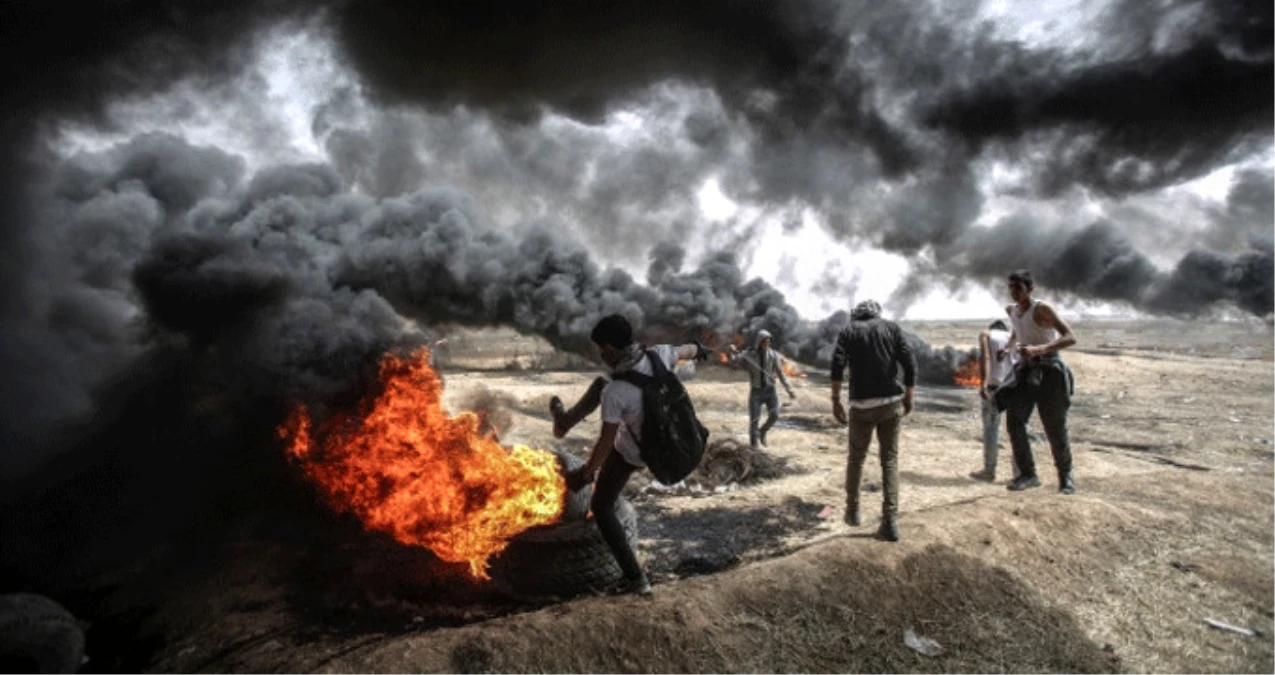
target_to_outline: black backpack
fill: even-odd
[[[646,355],[651,364],[653,373],[649,376],[631,370],[615,374],[614,378],[630,382],[641,389],[644,414],[640,446],[641,457],[657,480],[666,485],[672,485],[682,480],[697,467],[704,453],[709,432],[699,421],[687,392],[674,373],[669,370],[653,350],[647,350]]]

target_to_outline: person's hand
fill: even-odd
[[[979,390],[980,397],[985,400],[990,400],[990,396],[988,391],[986,385],[980,385]]]
[[[911,413],[914,408],[914,397],[913,390],[910,389],[905,392],[902,402],[905,416]]]
[[[1029,360],[1040,356],[1044,354],[1044,350],[1042,346],[1034,345],[1020,347],[1020,355],[1025,360]]]
[[[834,417],[838,423],[844,424],[848,423],[845,410],[840,399],[833,400],[833,413]]]
[[[576,469],[567,471],[564,475],[567,489],[571,492],[576,492],[591,484],[593,479],[592,472],[589,471],[587,466],[582,466]]]
[[[788,389],[787,391],[790,401],[795,401],[796,397],[795,393],[792,389]]]

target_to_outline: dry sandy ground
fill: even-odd
[[[442,621],[436,605],[459,580],[427,583],[429,597],[395,598],[386,590],[377,601],[394,620],[326,628],[280,590],[259,564],[214,570],[146,623],[160,648],[148,667],[160,671],[357,672],[1008,671],[1272,672],[1275,586],[1271,329],[1266,324],[1076,323],[1083,343],[1066,355],[1078,381],[1070,419],[1078,494],[1058,494],[1048,448],[1039,432],[1034,448],[1044,486],[1021,494],[1005,491],[1009,442],[1002,438],[1002,477],[992,486],[966,478],[982,462],[977,393],[965,388],[925,388],[902,436],[900,543],[873,540],[880,493],[866,493],[862,528],[841,525],[846,433],[831,421],[825,373],[796,380],[797,399],[771,434],[769,456],[785,469],[775,477],[701,495],[661,495],[634,487],[643,559],[657,581],[653,598],[590,597],[544,607],[500,607],[472,592]],[[536,340],[472,336],[453,338],[445,364],[447,399],[454,407],[486,396],[504,406],[502,441],[552,447],[546,411],[549,396],[583,391],[593,372],[538,369],[555,358]],[[746,432],[746,381],[736,372],[709,367],[687,384],[714,439],[735,438]],[[934,345],[970,346],[978,326],[967,322],[909,325]],[[581,454],[597,425],[595,416],[573,431],[559,446]],[[906,629],[939,642],[943,653],[925,657],[903,644]],[[1208,626],[1208,618],[1260,632],[1253,638]],[[512,351],[483,363],[478,356],[493,344]],[[879,463],[869,457],[865,480],[879,485]]]

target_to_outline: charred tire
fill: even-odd
[[[74,616],[53,600],[40,595],[17,593],[0,595],[0,672],[73,673],[79,670],[84,654],[85,636]]]
[[[569,495],[561,522],[530,529],[512,538],[508,546],[493,562],[490,570],[493,579],[500,588],[514,597],[529,600],[548,600],[604,591],[622,580],[623,574],[593,519],[587,517],[593,486],[588,486]],[[631,546],[636,546],[637,531],[636,512],[627,500],[620,497],[616,511]],[[583,461],[564,453],[558,453],[564,468],[569,470],[581,465]]]

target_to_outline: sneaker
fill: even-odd
[[[619,582],[612,590],[612,594],[618,595],[631,594],[635,594],[641,596],[649,596],[653,593],[651,584],[647,576],[644,574],[636,579],[630,579],[626,578]]]
[[[1067,475],[1060,481],[1059,492],[1065,495],[1073,495],[1076,491],[1074,480],[1071,475]]]
[[[551,397],[549,405],[552,421],[553,419],[553,433],[556,438],[563,438],[569,429],[565,428],[565,420],[562,420],[566,413],[565,407],[561,399],[556,395]]]
[[[1039,487],[1041,484],[1038,477],[1034,475],[1022,476],[1008,484],[1007,489],[1013,491],[1020,491],[1032,488]]]
[[[899,540],[899,533],[897,523],[893,521],[883,521],[878,531],[877,536],[885,541],[896,542]]]
[[[844,522],[850,526],[859,526],[861,523],[860,513],[858,509],[848,509],[844,516]]]
[[[984,470],[970,472],[969,477],[977,481],[987,482],[990,483],[995,481],[995,474]]]

